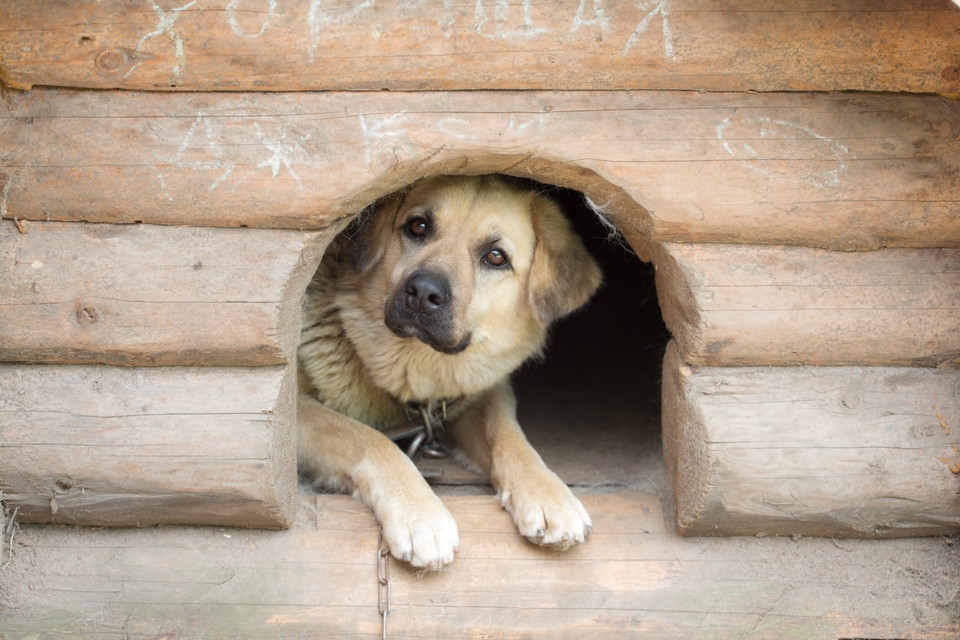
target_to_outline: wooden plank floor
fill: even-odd
[[[391,560],[392,611],[387,622],[389,638],[853,638],[956,639],[960,633],[960,550],[940,538],[877,541],[771,538],[682,539],[665,528],[659,498],[649,494],[621,493],[582,496],[594,516],[595,532],[587,544],[567,553],[539,550],[516,537],[509,518],[489,495],[445,498],[461,529],[462,545],[456,561],[439,573],[420,575]],[[23,526],[7,547],[0,576],[0,635],[4,640],[70,638],[136,639],[169,638],[376,638],[382,630],[377,601],[377,525],[365,507],[345,496],[304,496],[299,520],[293,529],[280,532],[184,527],[113,529]]]

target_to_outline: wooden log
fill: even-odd
[[[614,219],[642,255],[648,241],[802,244],[837,249],[873,249],[884,246],[960,247],[960,104],[933,96],[818,95],[601,92],[570,93],[496,92],[445,93],[442,102],[433,94],[144,94],[45,90],[5,96],[0,113],[0,218],[162,223],[178,225],[325,228],[385,194],[428,174],[506,172],[581,190]]]
[[[299,339],[301,298],[330,234],[269,230],[212,229],[133,225],[97,225],[78,223],[21,222],[22,233],[12,221],[0,221],[0,264],[4,265],[0,286],[0,361],[158,366],[171,365],[256,366],[291,362]]]
[[[391,609],[387,622],[387,637],[456,638],[632,638],[724,640],[737,637],[776,638],[904,638],[952,640],[959,629],[950,599],[955,592],[952,550],[937,539],[906,539],[876,543],[821,540],[684,540],[665,530],[658,498],[647,494],[582,495],[596,526],[589,542],[566,553],[541,550],[519,539],[510,519],[491,496],[443,498],[460,525],[461,549],[455,562],[440,572],[422,575],[390,560]],[[14,553],[0,574],[0,591],[6,599],[3,622],[6,638],[61,637],[67,633],[109,640],[163,638],[381,638],[382,624],[378,608],[377,527],[367,508],[346,496],[323,496],[302,505],[293,529],[277,532],[167,527],[149,530],[98,530],[24,526],[14,540]]]
[[[957,533],[960,519],[960,373],[928,369],[841,367],[730,368],[687,367],[675,343],[669,345],[664,363],[663,386],[664,458],[673,489],[679,531],[686,535],[795,535],[845,537],[899,537]]]
[[[712,366],[819,365],[949,366],[960,362],[960,249],[888,249],[871,252],[847,253],[805,248],[665,243],[657,261],[657,287],[664,319],[687,363]]]
[[[292,516],[297,488],[292,424],[295,417],[295,366],[246,368],[126,368],[99,366],[0,365],[0,492],[8,509],[15,510],[20,522],[62,523],[104,526],[140,526],[183,523],[275,528],[287,525]]]
[[[927,0],[910,3],[814,0],[801,5],[785,0],[755,4],[744,2],[722,5],[685,0],[634,3],[495,1],[460,3],[437,0],[410,5],[399,0],[330,3],[312,0],[157,3],[142,5],[118,0],[35,0],[29,3],[4,3],[0,15],[5,34],[0,46],[0,78],[9,86],[24,88],[34,85],[159,90],[272,90],[669,89],[722,91],[870,91],[956,94],[960,89],[957,51],[960,47],[960,12],[947,0]]]

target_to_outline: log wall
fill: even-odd
[[[0,148],[16,150],[0,156],[0,214],[3,218],[182,225],[326,229],[377,198],[428,174],[501,172],[530,177],[581,190],[614,218],[640,253],[649,259],[649,241],[806,245],[838,250],[869,250],[884,247],[960,247],[960,104],[934,96],[787,94],[705,94],[686,92],[480,92],[444,93],[442,102],[430,93],[148,94],[38,90],[10,95],[0,105]]]
[[[656,264],[661,307],[677,343],[665,364],[665,454],[673,475],[682,532],[920,535],[955,529],[958,407],[955,371],[960,350],[960,106],[953,100],[960,87],[960,10],[947,0],[914,3],[834,2],[715,5],[695,0],[642,3],[452,3],[186,2],[179,4],[41,0],[0,6],[0,251],[0,488],[22,520],[95,524],[186,522],[276,527],[289,522],[292,499],[292,372],[301,293],[327,242],[362,206],[427,174],[504,172],[580,190],[618,226],[639,256]],[[906,411],[910,429],[866,448],[885,451],[880,464],[865,454],[860,429],[889,435],[899,427],[884,416]],[[716,413],[714,385],[726,391],[731,379],[740,384],[738,417]],[[869,388],[866,414],[831,392]],[[853,412],[815,404],[822,393]],[[806,437],[833,441],[821,452]],[[814,486],[821,476],[835,501]]]
[[[0,24],[17,24],[0,39],[0,79],[17,89],[38,85],[145,90],[324,90],[377,91],[384,89],[418,91],[474,89],[778,91],[902,91],[955,95],[960,89],[960,16],[949,0],[919,0],[905,5],[894,0],[837,2],[829,0],[713,3],[705,0],[658,0],[654,2],[477,1],[473,2],[379,0],[327,2],[284,0],[277,2],[199,0],[138,6],[121,0],[36,0],[0,6]]]
[[[297,490],[293,429],[295,411],[296,370],[292,365],[267,367],[150,367],[0,365],[0,435],[0,491],[7,508],[16,511],[19,522],[113,525],[198,524],[270,528],[284,527],[293,519]]]
[[[894,537],[953,533],[960,527],[960,440],[957,418],[960,414],[960,372],[917,368],[860,367],[692,367],[685,364],[675,342],[671,344],[663,363],[664,457],[674,490],[677,524],[682,533],[692,535],[812,535],[838,537]]]
[[[664,319],[687,363],[714,366],[842,365],[952,367],[960,363],[960,254],[957,249],[889,249],[856,253],[797,247],[663,243],[656,279]]]
[[[0,361],[30,363],[89,363],[134,366],[262,366],[289,362],[297,347],[302,294],[328,238],[320,234],[273,230],[224,230],[146,225],[94,225],[78,223],[15,222],[0,220],[0,261],[4,266],[0,287]]]

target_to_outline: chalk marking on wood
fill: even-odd
[[[516,37],[529,39],[547,33],[548,29],[535,27],[533,23],[532,6],[531,0],[523,0],[522,8],[523,12],[523,21],[519,28],[510,28],[511,22],[509,13],[510,5],[507,0],[495,0],[493,11],[493,32],[486,30],[485,26],[489,20],[488,15],[488,9],[483,0],[476,0],[474,13],[475,31],[478,35],[493,39],[503,39]]]
[[[662,22],[662,32],[664,43],[664,52],[667,59],[675,59],[671,32],[668,19],[669,13],[669,0],[661,0],[657,2],[649,3],[642,1],[637,3],[636,8],[649,12],[637,26],[623,49],[621,56],[626,57],[631,49],[639,42],[640,36],[645,32],[655,16],[660,14]]]
[[[180,13],[196,4],[196,0],[190,2],[180,7],[168,10],[163,9],[157,5],[156,0],[151,3],[153,10],[159,19],[155,30],[144,35],[139,39],[136,50],[138,54],[142,53],[143,47],[148,40],[165,33],[169,36],[175,47],[175,62],[172,72],[171,85],[179,82],[181,72],[185,64],[185,55],[183,41],[180,35],[172,29]],[[125,75],[128,76],[139,66],[139,62],[132,66]]]
[[[410,142],[406,129],[401,123],[410,118],[405,110],[380,119],[372,119],[360,114],[358,119],[364,142],[364,160],[367,165],[373,165],[373,157],[375,149],[386,143],[391,138],[403,142]]]
[[[819,134],[805,126],[781,120],[764,117],[735,118],[727,117],[717,126],[716,134],[725,150],[734,158],[742,161],[751,169],[767,177],[783,176],[756,163],[765,160],[750,143],[743,141],[739,142],[739,146],[742,150],[735,149],[728,140],[725,132],[731,125],[740,125],[746,128],[757,127],[757,134],[760,139],[790,139],[774,128],[777,127],[802,134],[794,137],[805,137],[825,143],[837,162],[836,167],[828,171],[810,173],[803,177],[813,186],[835,188],[839,187],[841,174],[847,171],[846,158],[856,158],[851,150],[846,146],[826,136]]]
[[[543,135],[546,130],[546,119],[549,114],[545,113],[536,114],[522,119],[516,113],[510,113],[506,125],[497,138],[500,142],[506,142],[509,138],[516,137],[523,141],[530,135]],[[441,133],[458,139],[462,141],[470,141],[485,140],[489,137],[482,134],[483,128],[479,134],[473,123],[466,119],[458,117],[448,117],[438,121],[437,128]]]
[[[245,33],[237,20],[236,13],[240,0],[231,0],[226,7],[227,19],[233,33],[239,37],[246,38],[258,38],[264,34],[275,11],[277,6],[277,0],[266,0],[267,4],[267,14],[262,23],[257,33]]]
[[[219,174],[209,187],[207,191],[214,191],[231,174],[235,167],[234,163],[224,161],[222,152],[214,137],[209,120],[205,112],[199,111],[180,143],[175,154],[169,163],[179,168],[203,171],[220,170]],[[184,156],[187,151],[196,148],[207,150],[212,157],[210,160],[185,160]],[[167,186],[164,172],[158,167],[154,165],[162,191],[168,199],[172,197]]]
[[[301,179],[293,167],[293,162],[288,154],[302,148],[301,142],[308,142],[313,135],[307,134],[301,137],[300,141],[288,141],[287,139],[290,128],[289,123],[284,123],[277,138],[268,138],[263,132],[259,123],[255,122],[254,126],[258,139],[265,149],[270,152],[270,156],[256,165],[253,170],[265,168],[270,168],[272,180],[276,180],[282,167],[295,179],[299,190],[303,190]]]
[[[335,26],[355,17],[362,11],[371,7],[376,4],[376,0],[365,0],[338,15],[330,15],[323,9],[324,0],[312,0],[308,12],[307,21],[311,43],[308,52],[308,60],[310,65],[315,64],[315,56],[321,34],[329,26]]]
[[[609,18],[604,15],[603,4],[603,0],[591,0],[592,8],[594,17],[589,19],[584,17],[584,13],[588,0],[580,0],[578,8],[570,27],[570,33],[576,33],[584,26],[598,26],[602,32],[609,32]]]
[[[169,201],[173,201],[173,196],[166,181],[166,176],[157,165],[150,165],[156,174],[160,189],[160,193]]]

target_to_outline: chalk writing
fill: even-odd
[[[162,167],[167,166],[201,172],[210,172],[212,179],[207,187],[208,191],[216,191],[233,175],[233,187],[243,183],[249,176],[268,168],[271,180],[277,180],[284,171],[296,182],[298,189],[304,189],[295,165],[306,152],[304,145],[312,139],[312,134],[295,131],[285,120],[281,123],[275,135],[270,135],[269,125],[280,119],[264,119],[252,121],[252,132],[237,131],[238,135],[245,141],[255,136],[265,153],[259,161],[249,166],[249,170],[237,180],[238,168],[243,166],[240,156],[225,153],[220,142],[225,132],[221,118],[211,118],[201,110],[194,118],[179,143],[172,157],[159,159],[159,164],[153,166],[163,195],[169,199],[173,199]],[[231,119],[231,130],[237,130],[237,121]]]
[[[226,7],[227,19],[233,33],[239,37],[248,38],[257,38],[263,35],[267,28],[271,18],[274,14],[277,6],[277,0],[266,0],[267,8],[266,15],[261,22],[259,30],[255,33],[249,33],[243,30],[237,18],[237,9],[241,0],[231,0]]]
[[[826,136],[819,134],[804,126],[786,121],[762,117],[731,118],[727,117],[716,127],[716,134],[724,149],[733,157],[743,161],[750,169],[768,177],[791,177],[803,179],[813,186],[835,188],[839,186],[841,175],[848,170],[846,160],[856,157],[848,147]],[[831,168],[797,175],[795,167],[782,170],[773,169],[772,160],[790,160],[789,153],[780,153],[775,159],[768,154],[761,154],[753,145],[766,141],[792,141],[793,154],[804,148],[810,154],[810,143],[814,143],[814,152],[829,156]]]
[[[594,17],[588,19],[584,14],[588,0],[580,0],[579,6],[571,24],[570,33],[576,33],[584,26],[598,26],[601,30],[605,32],[609,31],[609,18],[604,15],[602,0],[590,0]]]
[[[508,144],[518,140],[523,141],[527,140],[532,136],[541,136],[545,133],[547,113],[537,114],[507,114],[507,120],[504,126],[498,122],[492,123],[488,126],[479,126],[475,118],[470,120],[453,116],[440,119],[437,123],[437,129],[446,136],[458,139],[462,141],[479,141],[486,140],[493,136],[502,144]],[[504,114],[496,114],[495,119],[501,119]]]
[[[364,160],[369,165],[373,164],[374,155],[380,148],[393,142],[402,145],[409,143],[405,123],[410,117],[404,111],[384,118],[379,118],[362,115],[358,116],[358,121],[362,132],[364,148]]]
[[[635,29],[622,51],[622,56],[626,56],[633,47],[638,43],[640,38],[657,15],[661,17],[665,56],[669,59],[674,59],[672,36],[669,25],[669,0],[661,0],[654,3],[638,2],[637,8],[648,12]]]
[[[640,0],[631,8],[610,4],[605,5],[603,0],[577,0],[572,16],[544,12],[546,4],[532,0],[475,0],[471,3],[443,0],[443,10],[437,22],[442,36],[448,38],[460,35],[470,35],[501,40],[520,39],[531,40],[564,28],[572,35],[594,28],[598,41],[602,40],[601,34],[622,33],[627,30],[615,29],[614,22],[639,19],[621,50],[621,57],[627,57],[646,38],[651,45],[661,46],[655,39],[661,38],[664,57],[669,60],[676,58],[671,21],[671,0]],[[351,21],[375,39],[386,29],[376,21],[389,13],[421,6],[423,0],[387,0],[391,8],[369,13],[380,0],[363,0],[333,3],[328,0],[310,0],[304,20],[296,22],[306,26],[307,64],[313,65],[324,44],[324,36],[329,33],[332,38],[340,38]],[[157,20],[153,29],[138,39],[135,54],[143,54],[150,41],[164,36],[174,47],[170,84],[176,87],[187,64],[187,48],[203,46],[202,38],[186,41],[177,26],[182,13],[196,8],[197,0],[192,0],[175,8],[165,9],[155,0],[148,0]],[[222,14],[234,36],[248,40],[266,35],[280,13],[290,17],[276,0],[228,0]],[[135,63],[125,72],[127,77],[152,55],[134,55]],[[557,11],[573,10],[574,3],[555,5]],[[343,56],[344,51],[330,51],[331,56]],[[109,63],[118,64],[113,58],[105,58]],[[369,24],[360,21],[372,18]]]
[[[219,173],[216,178],[207,189],[213,192],[234,170],[234,163],[224,161],[222,152],[216,140],[210,121],[202,110],[194,119],[180,143],[176,152],[170,162],[176,167],[204,171],[215,171]],[[165,177],[158,169],[158,177],[161,183],[161,187],[166,191]]]
[[[269,157],[257,164],[254,169],[270,168],[272,180],[276,180],[282,168],[295,179],[298,189],[302,190],[303,186],[299,176],[293,167],[292,155],[303,149],[302,144],[310,140],[311,135],[307,134],[300,136],[299,140],[288,140],[288,134],[291,129],[285,122],[278,137],[267,137],[263,132],[259,123],[255,122],[254,127],[259,140],[266,150],[270,153]]]
[[[324,7],[324,0],[312,0],[308,11],[307,20],[311,43],[308,50],[308,58],[310,65],[314,64],[316,52],[320,42],[320,36],[326,28],[341,25],[346,21],[355,17],[361,12],[373,6],[377,0],[364,0],[353,5],[346,3],[349,8],[333,12]]]
[[[506,0],[495,0],[493,10],[493,26],[492,30],[485,27],[490,20],[490,7],[482,0],[476,0],[474,15],[475,32],[479,35],[497,39],[518,37],[525,38],[532,38],[541,34],[547,33],[548,29],[535,27],[533,23],[533,15],[532,0],[522,0],[522,22],[517,26],[510,12],[510,3]]]
[[[137,43],[136,53],[141,53],[146,42],[154,37],[166,34],[174,44],[175,50],[175,61],[172,71],[171,84],[177,84],[186,59],[184,49],[183,39],[178,32],[174,31],[174,25],[180,13],[196,4],[196,0],[193,0],[187,4],[170,10],[165,10],[158,6],[154,0],[151,4],[154,12],[159,19],[155,29],[151,32],[142,36]],[[138,63],[127,72],[127,76],[140,64]]]

